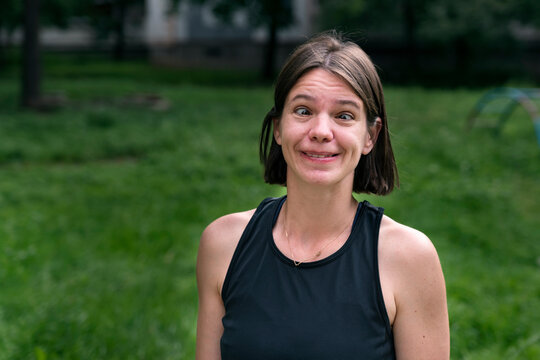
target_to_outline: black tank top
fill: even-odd
[[[296,267],[291,259],[282,254],[274,243],[272,231],[285,198],[265,199],[259,206],[244,231],[234,253],[223,285],[222,296],[226,312],[222,320],[224,329],[220,344],[222,360],[307,359],[311,360],[348,359],[362,360],[377,359],[395,359],[393,337],[383,299],[378,270],[378,236],[383,209],[375,207],[365,201],[359,204],[350,236],[340,249],[328,257],[315,262],[303,263]]]

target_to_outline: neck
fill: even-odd
[[[290,234],[303,243],[314,243],[325,240],[340,233],[346,227],[351,225],[356,212],[357,204],[356,200],[352,197],[352,188],[341,186],[330,189],[313,186],[297,185],[293,183],[288,183],[287,190],[287,202],[286,200],[283,222]]]

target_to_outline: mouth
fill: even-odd
[[[310,158],[316,159],[320,159],[331,158],[338,156],[338,154],[328,153],[321,153],[305,152],[301,152],[306,156]]]

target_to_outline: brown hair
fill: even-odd
[[[340,77],[349,84],[365,105],[368,127],[376,125],[376,120],[380,118],[381,126],[378,138],[370,153],[361,157],[355,171],[353,191],[359,193],[371,193],[379,195],[389,194],[398,183],[397,170],[388,132],[387,119],[381,82],[374,66],[367,54],[355,43],[343,40],[341,36],[335,32],[331,32],[316,36],[296,49],[282,69],[276,81],[274,96],[274,105],[264,118],[259,147],[260,151],[260,158],[265,167],[264,178],[267,183],[274,184],[286,185],[287,165],[283,156],[281,146],[277,144],[273,135],[273,120],[281,117],[288,93],[298,80],[309,71],[317,68],[321,68]]]

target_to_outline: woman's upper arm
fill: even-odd
[[[388,253],[391,263],[388,267],[392,276],[391,280],[395,305],[395,315],[393,323],[393,332],[397,359],[402,360],[415,359],[448,360],[450,356],[450,338],[445,283],[441,266],[437,253],[432,243],[424,234],[396,223],[398,227],[387,234],[393,238],[386,242],[393,246]]]
[[[236,246],[244,229],[252,215],[252,211],[248,212],[227,215],[218,219],[209,225],[202,234],[199,246],[196,271],[199,303],[197,325],[196,360],[217,360],[221,358],[219,344],[223,331],[222,321],[225,311],[221,295],[221,288]]]

